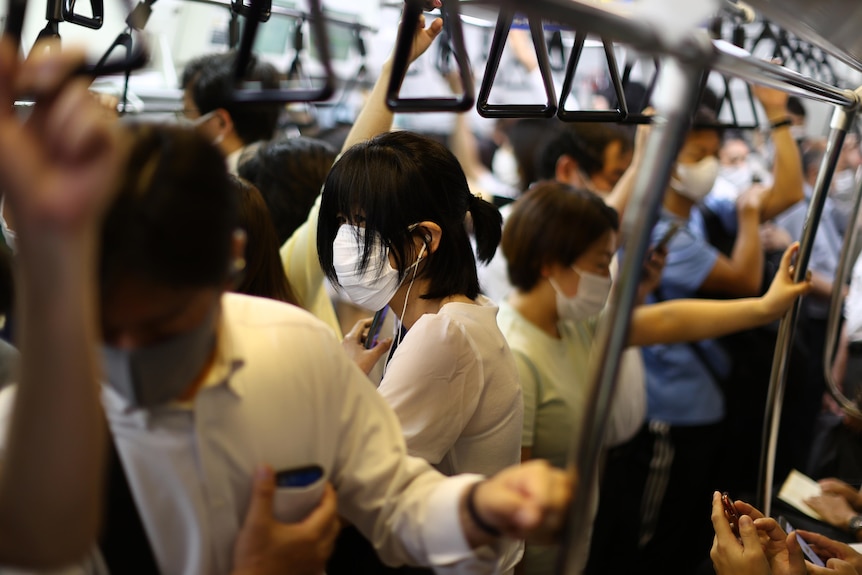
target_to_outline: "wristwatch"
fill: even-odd
[[[848,528],[851,533],[855,535],[862,529],[862,515],[855,515],[851,517],[848,523]]]

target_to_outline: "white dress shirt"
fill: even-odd
[[[428,461],[446,475],[468,472],[489,475],[520,462],[520,437],[523,415],[523,406],[517,369],[511,352],[496,322],[497,307],[487,298],[480,297],[477,304],[454,302],[443,305],[437,314],[424,314],[408,332],[391,359],[379,388],[380,393],[394,410],[401,424],[409,453]]]
[[[216,358],[202,389],[188,405],[175,404],[151,410],[132,409],[121,396],[105,386],[103,400],[110,427],[160,570],[165,574],[210,575],[231,573],[233,546],[248,508],[256,466],[266,462],[277,471],[319,464],[337,492],[339,514],[349,520],[374,544],[383,560],[393,564],[407,563],[433,565],[437,573],[493,573],[500,553],[508,548],[471,550],[465,540],[458,515],[459,496],[475,476],[444,477],[419,458],[409,458],[396,417],[364,375],[347,357],[330,329],[300,309],[274,301],[227,293],[223,298]],[[283,516],[316,489],[277,489],[274,514]],[[3,443],[15,392],[10,388],[0,394],[1,443]]]

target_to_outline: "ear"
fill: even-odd
[[[219,128],[219,133],[229,133],[234,131],[234,127],[232,119],[229,112],[223,108],[219,108],[215,110],[215,114]]]
[[[583,187],[579,170],[579,164],[570,155],[564,154],[557,159],[555,170],[555,180],[576,187]]]
[[[435,252],[438,248],[442,234],[442,229],[437,223],[430,221],[423,221],[418,224],[414,232],[417,234],[426,247],[426,253],[430,254]]]

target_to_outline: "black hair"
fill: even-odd
[[[807,111],[801,99],[795,96],[789,96],[787,102],[787,111],[791,114],[803,117],[803,118],[807,116]]]
[[[556,167],[559,159],[565,155],[570,157],[577,162],[579,167],[588,175],[601,171],[604,165],[604,151],[612,142],[620,142],[623,152],[631,150],[633,146],[632,138],[627,132],[612,124],[578,122],[559,125],[543,148],[537,174],[540,179],[554,179],[556,175]]]
[[[616,210],[610,207],[596,194],[555,181],[544,181],[536,184],[515,202],[503,232],[501,248],[506,258],[509,279],[512,285],[523,292],[531,291],[540,280],[543,266],[554,263],[566,266],[572,265],[592,244],[610,230],[619,230],[619,218]]]
[[[359,271],[365,271],[377,236],[383,241],[379,249],[389,248],[401,278],[418,256],[414,243],[415,234],[423,234],[423,228],[410,229],[412,225],[424,221],[435,222],[442,230],[438,250],[426,257],[418,273],[431,281],[427,292],[420,297],[427,299],[437,299],[455,295],[464,295],[472,299],[479,295],[479,286],[476,265],[465,222],[469,211],[476,239],[478,259],[486,262],[492,259],[500,240],[502,220],[497,208],[470,193],[465,175],[454,155],[442,145],[426,137],[404,131],[384,134],[350,148],[334,165],[325,183],[320,211],[317,240],[320,263],[327,276],[337,285],[338,280],[333,263],[333,242],[340,226],[345,222],[358,224],[357,215],[361,215],[366,229],[364,246]]]
[[[299,304],[286,275],[279,254],[279,243],[264,200],[257,188],[249,182],[234,176],[230,176],[231,185],[238,198],[239,214],[239,224],[246,232],[245,265],[239,284],[234,291],[254,296],[263,297],[297,305]]]
[[[623,86],[623,92],[629,112],[638,113],[649,106],[650,102],[647,97],[648,95],[646,86],[640,82],[630,81]],[[610,78],[606,78],[607,85],[597,93],[607,99],[610,109],[618,109],[620,105],[619,99]]]
[[[115,281],[130,277],[173,288],[192,287],[222,287],[228,279],[233,233],[237,226],[237,195],[232,188],[223,157],[217,149],[194,131],[177,127],[140,124],[130,128],[133,143],[119,186],[119,191],[107,213],[102,229],[100,274],[103,287]]]
[[[239,175],[254,184],[263,196],[277,233],[279,245],[283,244],[307,218],[337,155],[336,149],[324,142],[311,138],[300,137],[273,141],[260,147],[255,154],[239,166]]]
[[[235,85],[234,74],[235,53],[229,53],[204,55],[192,61],[185,67],[181,83],[183,89],[189,92],[200,114],[205,114],[217,109],[224,109],[229,113],[238,136],[245,144],[271,139],[275,133],[281,108],[280,104],[266,103],[244,103],[234,101],[233,94]],[[279,74],[275,67],[252,57],[245,79],[256,84],[262,89],[272,89],[280,87]]]
[[[554,128],[560,124],[559,120],[553,119],[519,119],[507,127],[506,132],[514,156],[517,162],[520,181],[520,191],[524,191],[534,182],[541,177],[538,172],[541,161],[541,152]]]

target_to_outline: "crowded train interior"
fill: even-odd
[[[862,3],[847,0],[1,0],[0,22],[0,572],[93,575],[862,575],[862,121]]]

